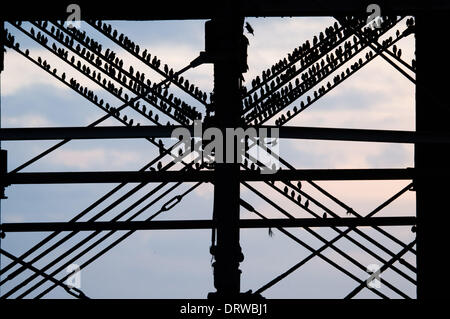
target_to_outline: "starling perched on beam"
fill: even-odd
[[[246,23],[245,27],[248,32],[254,36],[254,31],[251,25],[247,22]]]

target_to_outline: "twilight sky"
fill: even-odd
[[[138,231],[81,272],[81,289],[91,298],[205,298],[208,292],[214,291],[210,252],[210,231],[187,230],[183,231]],[[288,125],[406,130],[414,130],[414,85],[385,61],[378,57],[288,123]],[[5,57],[5,69],[1,78],[2,127],[70,126],[85,126],[102,116],[102,111],[9,48]],[[400,168],[413,166],[413,146],[401,144],[296,140],[283,140],[280,146],[280,155],[297,168]],[[9,199],[2,201],[2,222],[67,221],[114,187],[109,184],[81,184],[77,185],[10,186],[5,190]],[[146,140],[116,140],[72,141],[24,170],[37,171],[137,170],[153,159],[159,151]],[[255,31],[255,36],[247,34],[249,40],[248,59],[249,71],[244,75],[248,88],[253,78],[307,40],[335,22],[331,17],[315,18],[247,18]],[[153,22],[111,21],[113,26],[176,70],[185,66],[203,50],[204,20],[191,21],[157,21]],[[241,243],[245,258],[242,264],[242,291],[257,289],[307,256],[310,252],[276,230],[271,238],[266,229],[241,231]],[[315,257],[293,274],[265,292],[264,296],[270,298],[342,298],[358,284],[319,258]],[[393,181],[352,182],[317,182],[321,186],[362,215],[368,214],[381,203],[407,185],[407,181]],[[161,215],[158,219],[209,219],[212,212],[212,185],[204,184],[188,195],[173,209]],[[10,24],[5,25],[20,41],[22,49],[30,49],[30,56],[45,58],[51,65],[70,77],[74,76],[113,106],[122,103],[28,38]],[[8,149],[8,169],[12,170],[30,158],[56,143],[56,141],[34,141],[30,142],[2,142],[2,148]],[[131,64],[153,81],[162,80],[159,76],[82,21],[81,27],[124,60],[126,68]],[[18,256],[48,233],[9,233],[1,243],[2,248]],[[408,192],[376,216],[403,216],[415,214],[415,197],[413,192]],[[212,90],[212,65],[202,65],[188,71],[184,76],[208,93]],[[304,211],[261,183],[250,183],[296,217],[312,217]],[[241,196],[265,216],[281,218],[281,214],[242,185]],[[377,262],[377,260],[344,238],[335,245],[364,265]],[[106,214],[101,220],[111,219],[153,189],[156,184],[146,186]],[[411,297],[415,298],[415,286],[390,269],[381,275]],[[85,232],[76,235],[59,249],[34,263],[39,269],[91,233]],[[364,281],[367,277],[366,273],[328,247],[324,253]],[[139,221],[158,211],[165,202],[188,189],[192,184],[186,183],[142,213]],[[345,210],[325,198],[305,183],[304,190],[340,216],[345,217]],[[360,228],[393,252],[399,252],[401,247],[372,229]],[[403,51],[402,58],[409,63],[414,56],[414,37],[410,36],[397,44]],[[382,227],[406,243],[415,239],[409,227]],[[323,244],[305,230],[289,229],[312,247],[318,248]],[[97,207],[82,220],[88,219],[137,185],[127,186],[106,202]],[[79,265],[125,232],[117,232],[90,253],[74,262]],[[351,233],[354,239],[388,260],[389,255],[358,235]],[[2,295],[30,275],[31,271],[27,271],[1,287]],[[173,93],[203,111],[200,105],[172,86]],[[337,235],[334,230],[315,228],[317,233],[329,240]],[[71,297],[62,289],[58,287],[45,297],[54,298]],[[172,185],[168,185],[132,211],[144,206]],[[366,289],[356,296],[362,298],[377,298],[373,293]],[[33,297],[51,285],[47,283],[26,297]],[[397,262],[397,267],[415,279],[415,274]],[[397,294],[383,286],[381,291],[391,297],[398,298]],[[405,19],[386,36],[405,28]],[[415,265],[415,256],[408,252],[403,258]],[[255,218],[248,211],[241,210],[241,218]],[[312,209],[321,216],[324,210],[312,204]],[[122,125],[111,118],[103,125]],[[64,266],[55,277],[61,278],[66,274]],[[11,261],[2,256],[2,268]],[[138,119],[137,112],[122,113]],[[63,262],[46,271],[51,274]],[[140,118],[141,124],[151,124]],[[174,143],[167,138],[166,145]],[[366,50],[358,56],[364,58]]]

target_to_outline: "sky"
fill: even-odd
[[[81,290],[91,298],[206,298],[208,292],[214,291],[209,250],[211,233],[205,230],[171,231],[139,231],[81,271]],[[414,130],[414,85],[384,60],[378,57],[288,123],[288,125],[326,127]],[[86,126],[103,115],[102,111],[9,48],[5,56],[5,69],[1,76],[1,127]],[[296,168],[401,168],[413,166],[413,146],[401,144],[300,140],[283,140],[280,144],[280,155]],[[67,221],[112,189],[114,184],[81,184],[77,185],[16,185],[6,188],[8,199],[2,201],[2,222]],[[137,170],[153,159],[159,151],[145,140],[114,140],[72,141],[22,171],[72,171]],[[249,34],[248,62],[249,70],[244,75],[248,89],[252,79],[304,42],[335,22],[330,16],[309,18],[247,18],[255,31],[254,36]],[[186,21],[109,21],[114,27],[176,70],[188,65],[204,48],[204,20]],[[245,259],[241,264],[241,291],[256,290],[306,257],[310,252],[277,231],[270,237],[267,229],[241,230],[241,243]],[[263,293],[266,298],[343,298],[358,284],[319,258],[315,257],[294,273]],[[407,181],[341,181],[317,183],[363,216],[407,185]],[[173,209],[160,215],[157,219],[211,219],[213,200],[213,186],[205,183],[189,194]],[[11,24],[5,25],[33,57],[40,56],[58,69],[77,79],[111,104],[122,105],[116,99],[25,36]],[[13,169],[52,145],[55,141],[2,142],[2,148],[8,150],[8,171]],[[82,21],[81,27],[124,60],[124,66],[133,65],[136,70],[142,70],[153,82],[163,79]],[[49,233],[8,233],[1,243],[3,249],[18,256]],[[415,195],[409,191],[376,216],[415,216]],[[184,76],[205,92],[211,92],[213,83],[212,65],[206,64],[186,72]],[[296,217],[312,217],[303,210],[260,182],[250,184]],[[266,216],[279,219],[282,215],[243,185],[240,196]],[[335,245],[365,266],[378,261],[346,239],[340,239]],[[144,187],[99,219],[110,220],[154,188],[153,184]],[[415,286],[390,269],[381,276],[415,299]],[[85,232],[76,235],[59,249],[34,263],[35,267],[42,268],[60,254],[91,233]],[[143,220],[160,209],[165,202],[187,190],[193,183],[186,183],[143,212],[137,220]],[[364,281],[368,275],[328,247],[324,253]],[[345,211],[305,183],[303,190],[340,216],[345,217]],[[396,253],[402,248],[375,230],[364,227],[360,230]],[[409,227],[381,227],[407,244],[415,238]],[[398,42],[403,52],[402,58],[409,63],[414,56],[414,38],[411,36]],[[289,229],[294,234],[314,248],[320,247],[322,242],[303,229]],[[131,184],[87,214],[82,220],[92,217],[135,186]],[[93,252],[72,262],[79,265],[125,232],[117,232],[103,242]],[[351,233],[352,238],[388,260],[390,256],[357,234]],[[2,295],[30,275],[31,271],[26,271],[1,287]],[[176,95],[203,111],[202,106],[176,88],[170,87]],[[62,288],[55,288],[45,298],[71,298]],[[316,232],[328,240],[338,235],[335,230],[315,228]],[[164,188],[131,211],[136,212],[172,185]],[[356,298],[379,298],[365,288]],[[26,297],[31,299],[51,284],[46,283]],[[393,298],[400,297],[383,285],[380,291]],[[124,113],[144,124],[150,124],[131,111]],[[415,256],[408,252],[403,258],[415,266]],[[415,274],[397,262],[397,267],[415,279]],[[311,209],[321,216],[324,209],[312,203]],[[249,212],[241,209],[241,218],[256,218]],[[101,125],[122,125],[111,118]],[[63,266],[55,277],[60,278],[67,274]],[[11,262],[2,256],[2,268]],[[55,271],[62,262],[48,269],[48,273]],[[404,19],[398,26],[401,31],[406,27]],[[166,139],[165,144],[171,146],[172,140]],[[26,290],[21,288],[13,297]]]

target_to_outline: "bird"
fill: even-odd
[[[298,181],[297,184],[297,188],[300,190],[302,186],[301,181]]]
[[[318,40],[317,36],[314,36],[313,41],[313,45],[316,45],[318,41]]]
[[[323,218],[327,218],[327,215],[325,211],[323,214]]]
[[[162,163],[159,161],[157,165],[157,169],[160,170],[162,169]]]
[[[310,207],[309,206],[309,200],[306,200],[305,205],[306,208]]]
[[[253,35],[254,37],[254,30],[251,25],[247,22],[246,23],[245,27],[248,32],[249,33]]]
[[[158,147],[159,145],[159,152],[161,156],[164,152],[164,145],[162,141],[163,140],[159,140]]]

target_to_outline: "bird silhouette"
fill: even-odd
[[[254,30],[251,25],[247,22],[246,23],[245,27],[248,32],[249,33],[253,35],[254,37]]]
[[[317,36],[314,36],[313,41],[313,45],[316,45],[318,41],[318,40]]]

